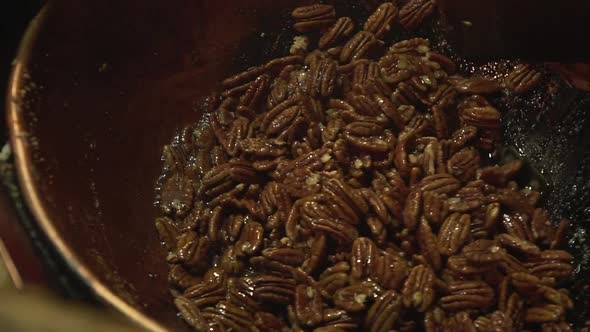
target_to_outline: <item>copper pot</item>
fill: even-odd
[[[61,0],[46,6],[30,27],[15,61],[9,93],[8,118],[21,187],[31,210],[46,234],[69,264],[99,297],[148,330],[160,330],[185,328],[171,302],[166,279],[165,249],[160,245],[153,222],[157,212],[153,205],[155,183],[161,168],[161,149],[180,128],[199,119],[203,111],[197,107],[222,79],[242,67],[260,62],[281,48],[290,35],[281,33],[282,20],[294,6],[309,2],[299,0],[254,0],[86,1]],[[562,200],[586,188],[570,189],[568,182],[562,182]],[[549,138],[554,133],[549,131],[538,135]],[[583,208],[585,201],[575,206]],[[260,49],[261,43],[269,49]]]

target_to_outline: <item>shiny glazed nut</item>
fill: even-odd
[[[435,9],[435,5],[433,1],[429,0],[411,0],[405,5],[401,9],[399,14],[400,18],[400,22],[402,26],[407,29],[411,30],[416,28],[423,23],[423,21],[430,17],[433,13]]]
[[[402,304],[402,300],[400,295],[394,291],[389,290],[378,297],[370,308],[367,314],[364,325],[367,330],[373,332],[385,332],[389,331],[399,317],[399,311]]]
[[[449,295],[443,296],[441,299],[441,305],[445,310],[454,311],[458,311],[474,309],[485,309],[494,303],[494,291],[487,283],[480,281],[458,281],[454,282],[451,282],[448,286]]]
[[[470,227],[471,219],[469,215],[465,214],[454,213],[447,218],[440,229],[437,243],[438,249],[441,255],[450,256],[458,252],[470,236]]]
[[[320,291],[312,287],[305,285],[297,285],[295,292],[295,306],[294,306],[296,315],[299,322],[306,326],[314,326],[322,322],[323,318],[323,306]]]
[[[335,17],[335,8],[331,5],[325,5],[317,4],[315,5],[305,6],[296,8],[292,13],[292,17],[298,22],[292,27],[296,30],[303,33],[323,28],[333,24]]]
[[[376,37],[380,39],[392,28],[399,11],[397,7],[393,3],[385,2],[377,8],[377,9],[366,21],[364,26],[364,30],[373,33]]]
[[[505,81],[505,85],[513,91],[517,93],[524,93],[529,91],[535,88],[542,80],[542,74],[538,71],[528,64],[520,64],[514,68],[512,72],[507,76]]]
[[[414,308],[420,312],[425,312],[433,302],[435,297],[434,288],[433,290],[435,276],[431,268],[423,265],[420,265],[413,268],[405,282],[402,291],[403,302],[405,307],[410,308]]]
[[[368,302],[371,300],[374,295],[374,289],[371,285],[364,283],[353,285],[343,288],[336,291],[333,297],[335,305],[340,308],[352,313],[357,312],[363,311],[366,307]]]
[[[342,51],[340,55],[340,63],[347,63],[364,58],[373,49],[380,44],[379,40],[372,33],[365,31],[360,31],[347,42],[343,47]]]
[[[336,62],[330,59],[326,59],[320,61],[315,65],[311,67],[309,82],[309,89],[311,96],[316,97],[316,96],[327,97],[333,94],[336,77]]]
[[[347,17],[342,17],[337,19],[335,23],[322,35],[319,41],[319,49],[326,49],[334,46],[344,38],[351,36],[354,30],[354,24],[351,18]]]

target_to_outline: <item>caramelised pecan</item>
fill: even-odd
[[[456,153],[448,160],[447,164],[447,168],[448,172],[460,180],[466,182],[474,179],[477,171],[480,165],[480,157],[478,152],[473,148],[465,148],[460,151]]]
[[[424,332],[437,332],[442,331],[443,324],[446,319],[445,311],[439,307],[436,306],[426,312],[424,316]]]
[[[501,115],[499,111],[495,108],[491,106],[481,106],[472,106],[462,107],[459,116],[461,123],[465,126],[474,126],[478,128],[485,129],[489,129],[496,130],[500,128],[500,121]]]
[[[437,239],[432,230],[429,224],[423,219],[422,219],[418,227],[416,234],[416,239],[420,248],[420,251],[426,262],[428,264],[437,272],[441,267],[442,262],[440,253],[437,246]]]
[[[460,183],[456,178],[451,175],[447,174],[435,174],[437,175],[428,176],[423,179],[420,184],[421,188],[424,192],[429,191],[439,194],[444,194],[449,195],[454,193],[461,187]]]
[[[504,83],[508,88],[517,93],[524,93],[529,91],[535,88],[541,82],[543,78],[541,73],[535,69],[532,65],[528,64],[519,64],[512,70],[506,78]]]
[[[300,249],[290,248],[267,248],[262,251],[262,255],[268,259],[277,261],[284,264],[296,267],[301,265],[305,259],[305,255]]]
[[[410,38],[410,39],[399,41],[395,43],[389,48],[388,53],[402,54],[423,56],[427,54],[430,50],[430,42],[428,39],[420,38]]]
[[[441,255],[450,256],[458,252],[469,238],[470,234],[470,229],[471,217],[467,214],[454,213],[449,216],[441,226],[438,236],[437,246]]]
[[[243,278],[244,282],[252,289],[253,298],[261,303],[286,304],[291,303],[294,296],[295,288],[296,285],[295,280],[269,275],[258,275],[256,276]]]
[[[562,320],[564,313],[564,308],[559,305],[550,304],[546,304],[541,306],[535,307],[530,307],[526,309],[525,320],[528,323],[545,323],[558,322]]]
[[[356,228],[352,225],[346,222],[342,221],[338,219],[329,219],[323,218],[312,221],[312,225],[314,228],[314,230],[321,232],[330,237],[344,244],[351,243],[358,237],[358,232]]]
[[[207,330],[207,322],[203,317],[199,309],[188,299],[182,296],[179,296],[174,299],[174,303],[181,315],[181,316],[187,324],[199,331]]]
[[[541,250],[533,243],[525,240],[513,235],[507,234],[499,234],[496,238],[503,246],[508,248],[525,254],[534,256],[539,254]]]
[[[386,153],[391,150],[392,150],[395,142],[393,135],[390,130],[384,130],[382,127],[375,123],[369,122],[353,122],[345,127],[344,136],[347,141],[350,145],[353,148],[373,154]]]
[[[546,250],[541,252],[538,256],[528,259],[525,265],[530,271],[533,274],[539,277],[548,277],[556,278],[560,280],[570,278],[573,269],[571,263],[573,258],[568,252],[560,250]]]
[[[404,54],[390,53],[380,59],[379,64],[385,82],[395,84],[410,78],[414,75],[419,73],[420,71],[419,63],[416,57]]]
[[[196,284],[200,283],[202,279],[193,275],[186,270],[183,266],[179,264],[174,264],[170,269],[168,276],[168,280],[172,287],[177,288],[183,291],[184,290]]]
[[[503,186],[510,180],[514,178],[517,173],[521,170],[525,163],[521,160],[515,160],[500,166],[491,166],[482,168],[480,171],[479,177],[486,182],[494,185]]]
[[[313,98],[318,96],[325,97],[331,96],[334,90],[336,82],[336,62],[331,59],[320,60],[317,64],[311,66],[310,75],[308,79],[309,85],[308,90]]]
[[[256,138],[246,138],[240,141],[240,149],[245,155],[254,157],[259,158],[276,158],[285,155],[287,151],[286,143],[282,141],[276,139]]]
[[[359,325],[359,321],[352,316],[348,314],[345,310],[329,308],[324,310],[323,318],[324,326],[321,327],[314,330],[314,332],[327,332],[350,331],[354,331],[358,330]]]
[[[575,331],[573,329],[568,323],[564,322],[559,322],[557,323],[546,323],[542,325],[542,332],[571,332]]]
[[[411,0],[402,7],[399,14],[400,24],[409,30],[415,29],[423,23],[423,21],[430,17],[433,13],[435,9],[435,5],[434,1],[430,0]]]
[[[458,311],[476,309],[486,309],[494,303],[494,290],[486,283],[482,281],[457,281],[449,283],[448,287],[448,295],[441,297],[441,305],[445,310],[457,312]]]
[[[232,161],[215,167],[205,174],[203,178],[201,191],[205,196],[210,197],[216,196],[229,191],[245,184],[255,183],[259,181],[259,178],[257,173],[248,162],[241,161]]]
[[[393,3],[389,2],[385,2],[377,8],[375,12],[367,19],[364,26],[364,30],[372,33],[379,39],[383,37],[393,26],[394,22],[397,17],[399,10]]]
[[[326,181],[323,184],[322,190],[326,194],[328,202],[328,208],[332,211],[332,215],[351,224],[358,224],[362,216],[366,214],[368,210],[368,206],[359,191],[352,188],[340,180],[333,178]]]
[[[194,189],[192,182],[186,177],[182,176],[179,174],[174,174],[164,180],[161,191],[159,204],[161,212],[166,216],[175,217],[184,217],[191,209],[193,207]]]
[[[415,229],[418,224],[420,217],[422,213],[422,191],[418,190],[414,190],[407,197],[403,213],[403,220],[404,224],[407,229],[411,230]]]
[[[525,214],[515,213],[511,215],[505,214],[502,217],[502,221],[507,233],[512,235],[523,240],[528,241],[532,240],[532,236],[531,231],[529,224],[529,217]]]
[[[479,265],[483,265],[488,264],[495,263],[501,260],[504,256],[505,252],[498,244],[491,240],[484,239],[480,239],[466,245],[463,249],[462,253],[469,262]]]
[[[295,288],[295,299],[294,310],[298,321],[305,326],[315,326],[323,321],[323,304],[321,295],[319,290],[313,287],[300,284]]]
[[[446,319],[444,323],[442,331],[445,332],[477,332],[476,328],[473,321],[467,312],[463,311],[456,314]]]
[[[202,310],[202,316],[209,321],[210,326],[210,330],[217,331],[232,330],[245,332],[250,330],[250,327],[254,325],[254,315],[243,308],[226,301],[221,301],[214,307],[209,307]],[[214,323],[216,327],[211,327]]]
[[[319,41],[319,49],[326,49],[334,46],[344,38],[350,36],[354,30],[354,24],[351,18],[347,17],[341,17],[322,35]]]
[[[369,276],[381,286],[385,289],[391,289],[398,290],[401,286],[409,271],[409,264],[401,255],[386,252],[377,258],[375,264],[369,265],[370,269]]]
[[[461,255],[455,255],[448,258],[447,265],[448,269],[453,272],[461,276],[465,276],[476,275],[483,273],[489,270],[493,267],[493,265],[485,264],[481,264],[473,263],[465,258],[465,256]]]
[[[435,293],[433,288],[435,275],[430,267],[422,265],[418,265],[412,269],[405,282],[401,292],[402,294],[404,306],[408,308],[414,308],[420,312],[425,312],[435,300]]]
[[[174,251],[177,247],[177,238],[180,233],[176,227],[171,219],[166,217],[156,218],[156,226],[160,239],[164,244],[167,247],[168,251]]]
[[[441,195],[431,191],[428,191],[423,194],[423,215],[428,221],[434,225],[439,226],[443,223],[449,212],[449,204],[447,200],[445,195]]]
[[[358,284],[347,286],[336,291],[333,296],[334,304],[338,307],[343,309],[351,313],[365,310],[368,302],[375,296],[375,286],[370,283],[372,282],[364,282]]]
[[[210,242],[207,236],[200,236],[195,232],[186,232],[178,237],[177,248],[177,258],[185,265],[191,267],[197,266],[204,263],[209,253]]]
[[[302,270],[308,274],[311,274],[317,270],[325,260],[326,256],[326,237],[322,235],[316,235],[310,242],[309,248],[309,252],[308,256],[301,266]]]
[[[281,332],[285,328],[285,324],[274,314],[267,312],[255,312],[255,321],[254,323],[257,328],[262,331],[262,330],[270,332]]]
[[[314,30],[318,30],[331,25],[334,21],[335,17],[335,9],[333,5],[317,4],[295,8],[291,14],[293,18],[297,21],[292,28],[300,32],[309,32]]]
[[[349,280],[349,276],[350,266],[347,262],[340,262],[335,265],[328,268],[321,273],[318,284],[324,290],[330,295],[334,293],[335,291],[348,285]]]
[[[370,307],[364,322],[364,326],[367,331],[376,332],[386,332],[390,330],[395,323],[399,316],[400,309],[402,305],[401,295],[392,290],[389,290],[380,295]]]
[[[239,103],[240,106],[245,106],[254,109],[257,107],[266,95],[270,84],[270,76],[266,74],[260,76],[255,80],[253,81],[245,92],[240,98]]]
[[[450,81],[458,92],[465,94],[490,94],[498,92],[502,87],[496,80],[483,77],[474,77],[466,78],[455,76],[450,78]]]
[[[342,51],[340,55],[340,63],[347,63],[364,58],[375,48],[382,43],[377,39],[373,33],[365,31],[360,31],[347,42],[343,47]]]
[[[351,272],[350,274],[352,279],[360,280],[370,275],[371,268],[376,262],[379,255],[378,249],[372,240],[365,238],[358,238],[353,241],[350,262]]]

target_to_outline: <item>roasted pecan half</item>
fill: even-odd
[[[406,29],[411,30],[416,28],[421,25],[424,21],[432,15],[435,9],[435,5],[434,1],[428,0],[411,0],[401,8],[399,15],[400,22]]]
[[[322,35],[319,41],[319,49],[326,49],[334,46],[344,38],[349,36],[353,33],[354,29],[354,24],[351,18],[347,17],[341,17]]]
[[[435,300],[434,283],[435,275],[430,267],[422,265],[418,265],[412,269],[405,282],[402,291],[403,303],[406,308],[414,308],[420,312],[425,312]]]
[[[529,91],[533,89],[540,84],[543,78],[542,74],[538,71],[530,64],[519,64],[508,75],[505,80],[505,84],[508,88],[517,93],[524,93]]]
[[[564,308],[559,305],[550,304],[546,304],[541,306],[535,307],[530,307],[526,309],[525,320],[528,323],[546,323],[557,322],[561,321],[564,315]]]
[[[296,30],[303,33],[321,29],[331,25],[335,19],[335,9],[333,5],[316,4],[315,5],[305,6],[294,9],[291,15],[298,22],[292,27]]]
[[[494,297],[494,290],[486,283],[482,281],[457,281],[449,283],[448,287],[448,295],[441,297],[441,305],[445,310],[457,312],[457,311],[477,309],[485,309],[491,306],[495,302]]]
[[[375,294],[375,286],[370,283],[372,282],[365,282],[342,288],[336,291],[333,296],[334,304],[338,307],[343,309],[351,313],[358,312],[365,310],[368,302],[372,299]]]
[[[429,224],[423,219],[420,223],[417,230],[416,235],[416,239],[420,248],[420,251],[426,262],[428,264],[436,271],[440,270],[442,262],[440,253],[438,249],[437,243],[437,239],[432,230]]]
[[[373,33],[365,31],[360,31],[347,42],[343,47],[342,51],[340,55],[340,63],[347,63],[364,58],[375,48],[382,43],[377,39]]]
[[[439,251],[442,255],[450,256],[458,252],[469,238],[470,234],[470,229],[471,217],[467,214],[454,213],[448,217],[442,225],[439,232],[437,244]]]
[[[315,326],[323,321],[323,304],[321,295],[319,289],[305,285],[299,284],[295,290],[295,303],[294,308],[298,321],[305,326]]]
[[[366,21],[364,26],[364,30],[373,33],[377,38],[381,39],[393,26],[394,22],[397,17],[399,10],[393,3],[389,2],[385,2],[377,8],[377,9]]]
[[[448,172],[463,182],[467,182],[474,179],[477,171],[480,166],[480,156],[478,151],[473,148],[465,148],[460,151],[456,153],[448,160],[447,164],[447,168]]]
[[[310,75],[308,79],[309,85],[308,91],[309,91],[312,97],[319,97],[317,96],[326,97],[331,96],[335,88],[336,80],[336,67],[337,65],[335,61],[331,59],[323,59],[316,64],[311,66]]]
[[[366,316],[364,326],[367,331],[376,332],[387,332],[392,328],[398,318],[402,304],[402,300],[401,295],[394,291],[387,291],[377,298],[375,302],[371,306]]]

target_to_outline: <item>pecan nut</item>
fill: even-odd
[[[341,17],[322,35],[319,41],[319,49],[327,49],[334,46],[344,38],[349,36],[353,33],[354,29],[354,24],[351,18],[347,17]]]
[[[404,27],[409,30],[413,30],[419,26],[434,13],[435,7],[434,1],[430,0],[412,0],[405,4],[401,9],[399,14],[400,24]]]
[[[445,310],[458,312],[457,311],[476,309],[486,309],[494,303],[494,291],[487,283],[480,281],[457,281],[455,282],[451,282],[448,286],[449,295],[443,296],[441,299],[441,305]]]
[[[293,27],[296,30],[303,33],[321,29],[331,25],[335,19],[335,9],[333,5],[315,4],[316,5],[304,6],[294,9],[291,15],[297,21]]]
[[[315,326],[322,322],[323,318],[323,305],[320,291],[316,288],[305,285],[298,285],[295,290],[295,301],[294,310],[298,320],[300,322],[305,326]]]
[[[383,37],[392,27],[394,22],[397,17],[399,10],[393,3],[389,2],[385,2],[377,8],[377,9],[366,21],[364,26],[364,30],[372,33],[379,39]]]
[[[347,63],[364,58],[375,48],[382,43],[376,38],[374,34],[366,31],[360,31],[347,42],[343,47],[342,51],[340,55],[340,63]]]
[[[470,229],[471,219],[470,215],[466,214],[452,213],[445,221],[441,227],[439,232],[437,244],[439,251],[441,255],[450,256],[456,254],[463,246],[470,236]]]
[[[520,64],[515,67],[508,75],[505,80],[505,84],[508,88],[517,93],[524,93],[529,91],[533,89],[540,84],[543,78],[542,74],[529,64]]]
[[[434,286],[434,274],[431,268],[423,265],[418,265],[412,269],[405,282],[401,292],[405,308],[414,308],[420,312],[425,312],[431,305],[434,301],[435,297]]]
[[[374,286],[370,285],[370,282],[361,283],[342,288],[336,291],[333,297],[334,303],[337,307],[341,308],[351,313],[358,312],[365,310],[368,303],[374,295],[375,291]]]
[[[376,332],[386,332],[390,330],[398,319],[400,310],[402,305],[402,300],[401,295],[394,291],[390,290],[379,296],[369,309],[368,313],[367,313],[364,326],[367,331]]]

